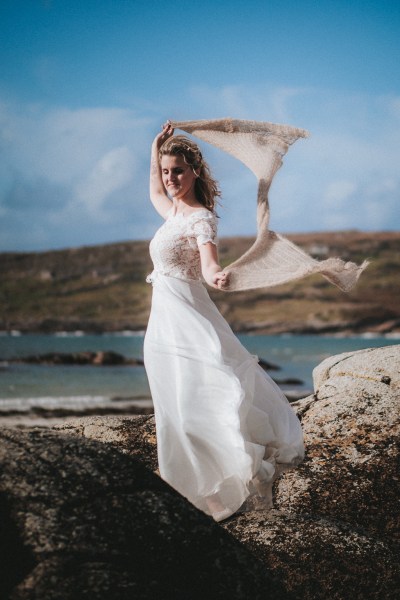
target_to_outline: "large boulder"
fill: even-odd
[[[397,599],[400,587],[398,534],[399,514],[399,385],[400,345],[349,353],[327,359],[314,370],[315,394],[294,404],[304,429],[307,452],[305,461],[300,467],[283,475],[275,484],[275,506],[273,510],[239,514],[218,525],[200,513],[147,470],[140,470],[135,458],[152,470],[158,468],[154,417],[89,417],[68,422],[49,434],[49,441],[59,449],[51,459],[38,441],[47,436],[41,431],[23,433],[9,456],[18,457],[18,470],[12,460],[6,478],[0,475],[0,508],[6,516],[5,535],[0,535],[0,561],[8,566],[8,579],[20,583],[14,598],[75,598],[70,589],[90,590],[91,598],[130,598],[132,589],[136,598],[168,598],[167,591],[178,585],[177,564],[180,572],[187,571],[196,582],[195,591],[176,587],[172,598],[214,598],[285,597],[286,592],[301,600]],[[200,561],[196,551],[210,553],[210,560],[197,566],[209,572],[209,589],[204,593],[202,577],[193,572],[193,563]],[[241,546],[232,546],[214,532],[224,533],[223,528],[236,537]],[[49,595],[50,577],[62,582],[60,595]],[[234,581],[230,587],[217,592],[216,578]],[[141,540],[141,554],[131,548],[134,534]],[[121,547],[128,548],[123,557],[136,553],[133,563],[121,558]],[[164,577],[168,582],[159,596],[153,594]],[[252,591],[243,573],[246,568],[256,590]],[[111,585],[117,585],[115,595],[106,596]],[[33,498],[42,498],[31,503],[27,490],[34,490]],[[20,559],[18,564],[8,558],[16,552]],[[217,571],[218,555],[222,562],[220,566],[227,574]],[[88,550],[86,539],[95,540],[99,537]],[[143,592],[144,579],[152,585]],[[110,556],[117,556],[110,571]],[[154,557],[155,547],[161,548],[158,557]],[[87,448],[92,453],[89,463],[86,456]],[[270,572],[277,578],[271,584]],[[117,541],[114,532],[123,536]],[[265,569],[258,570],[260,560]]]
[[[91,600],[225,599],[280,599],[289,597],[279,582],[269,576],[264,566],[244,547],[208,517],[196,509],[149,470],[129,456],[125,456],[108,444],[49,430],[32,430],[2,429],[0,433],[0,597],[5,600],[72,600],[87,598]]]
[[[399,541],[400,509],[399,505],[400,483],[400,345],[342,354],[326,359],[313,371],[315,395],[295,403],[302,422],[307,450],[306,460],[300,468],[285,475],[278,483],[276,493],[276,505],[279,509],[300,514],[314,514],[343,521],[363,529],[371,535],[380,537],[393,544]]]
[[[263,561],[267,569],[285,582],[285,588],[300,600],[344,600],[397,599],[399,588],[398,554],[382,540],[369,536],[356,526],[352,526],[339,520],[323,518],[315,514],[290,513],[274,509],[268,512],[262,511],[242,514],[223,523],[224,527],[252,551],[257,558]]]
[[[221,524],[284,582],[286,589],[302,600],[342,600],[348,597],[362,600],[399,598],[400,582],[398,554],[399,504],[400,373],[400,345],[348,353],[332,357],[322,362],[314,371],[315,394],[294,404],[304,430],[307,453],[304,463],[298,468],[283,475],[275,484],[275,508],[268,512],[253,512],[235,516]],[[144,461],[152,468],[156,468],[156,447],[154,417],[118,418],[107,419],[93,417],[72,422],[62,427],[65,431],[112,444]]]
[[[139,415],[137,416],[125,416],[121,417],[111,416],[106,417],[100,416],[93,416],[82,418],[71,419],[55,427],[60,432],[83,437],[87,439],[95,440],[109,445],[123,453],[134,457],[154,472],[158,470],[156,433],[155,428],[155,419],[153,415]]]
[[[399,480],[400,402],[400,345],[348,353],[332,357],[322,362],[314,371],[315,394],[294,404],[303,427],[306,447],[306,459],[300,467],[283,475],[275,484],[275,509],[268,514],[246,514],[225,523],[225,527],[286,581],[287,588],[303,600],[356,598],[361,599],[398,599],[400,587],[399,553],[400,489]]]

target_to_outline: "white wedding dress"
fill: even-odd
[[[216,243],[217,217],[206,209],[200,209],[186,217],[175,213],[173,208],[151,242],[149,248],[155,271],[146,279],[153,284],[152,308],[144,343],[144,358],[155,411],[160,476],[196,506],[219,522],[237,511],[271,506],[273,480],[283,470],[297,465],[304,457],[303,437],[299,421],[283,393],[258,364],[257,359],[243,347],[211,300],[201,280],[199,245],[209,242]]]

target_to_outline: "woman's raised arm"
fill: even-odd
[[[172,136],[174,131],[169,121],[163,125],[162,131],[155,138],[152,144],[151,151],[150,178],[150,198],[152,203],[159,214],[165,219],[171,207],[171,201],[168,197],[162,179],[161,170],[159,160],[159,150],[162,145],[168,138]]]

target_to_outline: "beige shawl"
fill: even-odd
[[[223,270],[229,274],[229,284],[223,290],[234,291],[274,286],[318,272],[344,291],[350,291],[368,262],[364,261],[360,266],[352,262],[345,262],[338,258],[331,258],[318,262],[289,240],[268,229],[269,219],[268,193],[273,177],[282,164],[282,159],[291,144],[301,137],[308,137],[307,131],[289,126],[262,122],[239,120],[226,118],[219,120],[206,120],[179,122],[172,122],[173,127],[194,135],[236,157],[255,173],[258,181],[257,224],[258,233],[254,244],[238,259]]]

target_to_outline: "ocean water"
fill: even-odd
[[[53,366],[11,363],[9,359],[52,352],[105,351],[110,350],[131,358],[143,358],[143,333],[122,332],[117,334],[89,335],[79,332],[51,335],[17,334],[0,334],[0,412],[5,415],[10,411],[27,412],[33,407],[46,409],[79,407],[80,412],[116,402],[149,403],[150,394],[144,366]],[[278,382],[290,378],[300,379],[301,383],[292,384],[282,383],[281,388],[285,391],[296,391],[305,396],[313,390],[312,370],[324,359],[332,355],[365,348],[399,344],[400,338],[393,336],[378,337],[366,334],[358,337],[339,337],[284,335],[277,336],[255,335],[238,335],[239,339],[251,353],[279,366],[280,370],[269,372]]]

